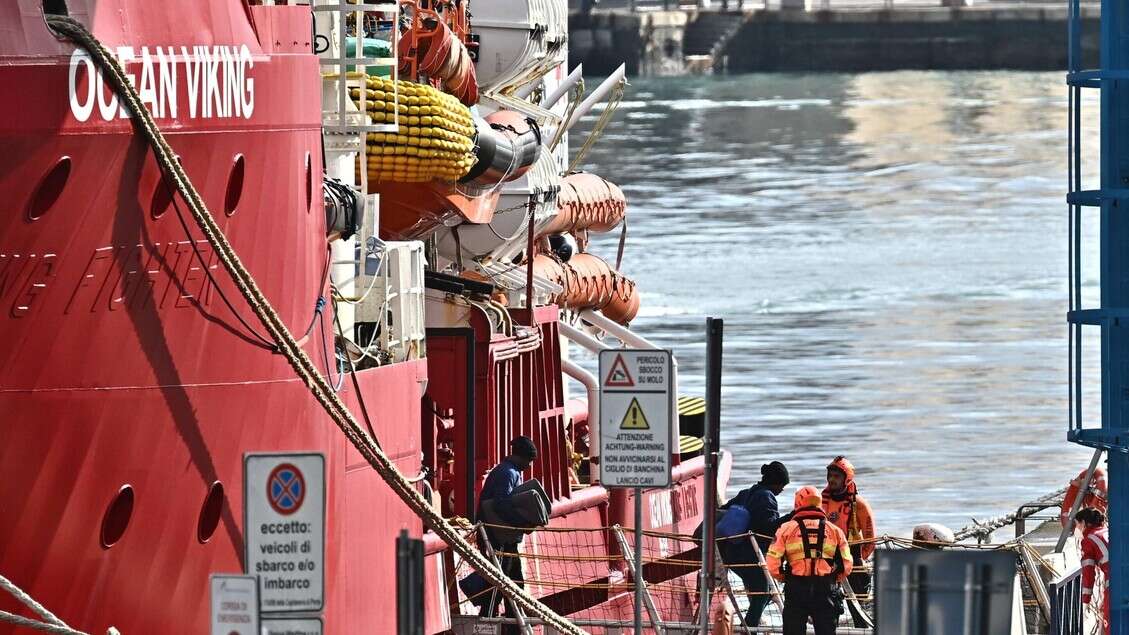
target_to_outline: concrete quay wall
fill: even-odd
[[[569,21],[569,43],[570,67],[583,62],[586,75],[608,75],[621,63],[625,64],[628,75],[679,75],[684,71],[682,42],[690,21],[696,14],[685,11],[661,11],[638,13],[623,11],[595,11],[589,14],[571,13]]]
[[[574,14],[570,17],[571,63],[584,62],[586,74],[606,74],[623,61],[630,75],[680,74],[704,66],[736,72],[797,72],[826,71],[855,72],[910,69],[978,69],[1065,70],[1067,63],[1067,13],[1065,7],[1015,7],[975,6],[955,8],[942,7],[851,10],[800,11],[762,10],[725,14],[733,23],[732,33],[719,48],[718,58],[705,61],[684,55],[682,44],[704,14],[691,11],[663,11],[632,14],[624,11],[595,11],[588,15]],[[1097,65],[1099,17],[1098,7],[1083,7],[1081,50],[1085,67]],[[716,31],[718,15],[710,17]]]

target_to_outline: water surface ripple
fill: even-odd
[[[585,160],[585,167],[622,185],[628,196],[630,225],[624,268],[642,289],[643,309],[632,327],[677,352],[683,393],[703,393],[704,316],[725,317],[723,443],[736,457],[732,491],[756,480],[761,463],[778,458],[790,466],[794,485],[823,483],[823,468],[834,455],[844,453],[858,466],[860,486],[875,508],[880,532],[905,533],[917,522],[938,521],[956,528],[1014,507],[1060,486],[1085,464],[1086,450],[1066,443],[1066,92],[1061,73],[902,72],[873,74],[751,75],[712,78],[634,79],[612,124]],[[613,261],[618,235],[597,238],[591,250]],[[1087,125],[1084,135],[1096,154],[1096,127]],[[597,111],[580,124],[582,134],[596,122]]]

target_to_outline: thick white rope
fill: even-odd
[[[0,588],[7,592],[29,608],[38,615],[45,621],[55,625],[65,626],[65,623],[36,601],[4,576],[0,575]]]
[[[561,632],[582,635],[584,631],[550,609],[527,593],[459,534],[416,490],[367,433],[295,340],[239,258],[180,165],[175,159],[175,155],[131,84],[127,82],[120,64],[82,24],[66,16],[50,15],[45,18],[52,29],[83,47],[102,71],[106,79],[132,113],[132,119],[151,146],[159,164],[185,200],[199,228],[213,248],[239,290],[257,317],[273,338],[282,354],[319,403],[350,442],[408,507],[421,517],[424,523],[504,594],[529,614],[541,619]]]
[[[86,635],[69,627],[60,619],[5,577],[0,574],[0,589],[4,590],[30,609],[45,621],[40,621],[20,616],[0,610],[0,621],[42,631],[67,635]]]
[[[7,623],[49,633],[57,633],[61,635],[88,635],[65,626],[60,626],[24,617],[3,611],[0,611],[0,622]]]

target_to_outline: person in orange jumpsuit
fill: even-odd
[[[1108,510],[1107,492],[1108,488],[1106,474],[1101,467],[1095,469],[1090,482],[1090,487],[1079,508],[1094,508],[1105,514]],[[1061,506],[1060,515],[1060,521],[1063,527],[1066,527],[1074,521],[1070,515],[1073,509],[1073,505],[1085,479],[1088,469],[1083,469],[1076,478],[1071,480]]]
[[[1082,599],[1083,604],[1089,604],[1092,598],[1098,572],[1100,569],[1103,604],[1104,633],[1109,634],[1110,609],[1108,592],[1109,584],[1109,560],[1108,533],[1105,523],[1105,514],[1096,508],[1085,508],[1077,513],[1075,517],[1076,528],[1082,531],[1081,551],[1082,579],[1083,584]]]
[[[804,486],[795,493],[793,517],[778,529],[766,555],[766,566],[773,577],[785,583],[783,618],[783,635],[804,635],[810,616],[816,635],[834,635],[839,614],[842,612],[837,585],[852,572],[852,558],[846,536],[842,530],[829,520],[821,507],[821,497],[816,487]]]
[[[843,456],[836,456],[827,467],[827,486],[822,493],[822,507],[830,521],[838,527],[846,534],[851,545],[852,562],[856,571],[847,580],[855,593],[865,595],[870,591],[870,576],[862,569],[863,561],[869,559],[875,550],[875,530],[872,510],[869,504],[858,492],[855,480],[855,469],[851,462]],[[870,625],[861,615],[856,615],[852,606],[852,615],[856,628]]]

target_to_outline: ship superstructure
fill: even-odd
[[[0,462],[0,572],[75,628],[88,632],[159,633],[207,631],[209,574],[245,571],[243,460],[249,452],[314,452],[326,459],[325,630],[332,633],[392,632],[396,615],[383,602],[395,590],[394,539],[402,528],[426,542],[426,631],[443,632],[465,605],[456,584],[468,567],[373,466],[372,454],[330,422],[331,402],[341,401],[395,468],[445,519],[473,521],[482,478],[518,433],[533,437],[542,451],[529,476],[539,479],[553,504],[549,528],[526,541],[527,567],[539,567],[527,591],[559,615],[629,619],[632,609],[623,541],[610,527],[631,525],[632,493],[606,490],[595,481],[595,377],[568,357],[570,345],[595,351],[615,346],[655,347],[626,327],[640,307],[636,286],[608,261],[586,251],[588,233],[617,230],[628,210],[622,190],[596,175],[580,172],[567,133],[582,116],[623,86],[619,73],[585,97],[567,66],[567,6],[558,0],[282,5],[238,1],[18,0],[0,8],[0,82],[12,88],[0,102],[0,191],[12,205],[0,222]],[[665,558],[681,554],[663,535],[689,534],[700,520],[704,464],[689,451],[675,460],[673,487],[643,493],[648,544]],[[690,620],[694,613],[694,571],[669,564],[648,569],[648,578],[679,588],[658,601],[665,620]],[[95,55],[49,24],[50,16],[69,16],[111,52],[132,88],[118,89]],[[232,274],[227,243],[289,335],[284,343],[248,300],[247,284]],[[173,153],[164,160],[126,103],[129,94],[149,113]],[[185,174],[225,239],[218,244],[201,223],[179,174]],[[297,356],[313,366],[317,380],[295,377]],[[0,610],[23,615],[27,609],[3,595]],[[311,397],[314,385],[331,387],[333,399]],[[727,458],[717,478],[724,492]]]

